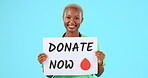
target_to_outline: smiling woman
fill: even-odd
[[[64,27],[65,25],[66,30],[65,35],[64,33],[63,37],[87,37],[87,36],[80,34],[78,29],[79,29],[80,26],[84,19],[83,16],[83,11],[81,7],[82,6],[77,5],[79,4],[72,3],[72,4],[67,5],[64,10],[63,14],[62,18],[63,16]],[[104,72],[103,61],[105,57],[105,54],[102,52],[98,50],[99,51],[94,52],[96,53],[96,56],[98,60],[98,67],[97,71],[98,69],[98,74],[95,75],[98,76],[99,76]],[[91,75],[76,75],[72,76],[68,75],[61,75],[51,76],[47,76],[48,78],[52,77],[57,78],[94,78],[93,74],[89,74]],[[45,53],[42,53],[38,56],[38,60],[42,65],[44,61],[48,58],[46,54]],[[92,49],[89,49],[91,46],[89,46],[88,50],[88,51]],[[91,42],[89,45],[92,44]],[[82,43],[83,45],[85,44],[83,43]]]
[[[67,30],[66,31],[65,37],[79,37],[79,33],[78,30],[80,26],[80,25],[82,22],[84,18],[83,17],[83,10],[82,9],[79,5],[75,4],[69,4],[69,5],[65,7],[64,11],[63,16],[64,25]]]

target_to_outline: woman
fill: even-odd
[[[73,3],[68,5],[67,5],[64,10],[63,15],[63,17],[64,25],[66,29],[66,33],[64,33],[63,37],[87,37],[87,36],[80,34],[78,30],[80,26],[80,25],[83,21],[84,17],[83,19],[83,11],[81,7],[78,5]],[[103,64],[103,61],[105,57],[105,54],[102,52],[98,50],[98,51],[95,52],[99,63],[98,64],[98,74],[95,75],[99,77],[103,72],[104,70]],[[54,76],[54,78],[94,78],[93,75],[77,75],[69,76],[63,75],[65,76],[61,75],[63,76]],[[40,55],[39,53],[38,60],[40,63],[40,64],[44,64],[42,63],[48,58],[46,54],[45,53],[41,53]],[[53,76],[46,76],[50,78],[51,77]]]

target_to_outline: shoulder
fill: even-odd
[[[83,35],[83,33],[81,37],[89,37],[87,35]]]

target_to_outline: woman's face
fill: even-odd
[[[79,28],[81,23],[82,23],[83,20],[82,13],[79,9],[73,8],[69,8],[65,9],[65,11],[63,17],[64,25],[68,33],[69,32],[78,32],[78,28]]]

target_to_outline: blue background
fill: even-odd
[[[47,78],[43,74],[41,66],[38,62],[37,59],[38,54],[42,53],[42,37],[57,37],[62,35],[65,31],[62,18],[62,13],[65,6],[70,3],[76,3],[82,6],[84,13],[84,20],[80,28],[80,33],[90,36],[97,36],[102,50],[106,55],[107,64],[105,67],[105,71],[100,78],[148,78],[147,72],[148,70],[148,52],[147,48],[148,42],[148,0],[0,0],[0,59],[0,78]]]

